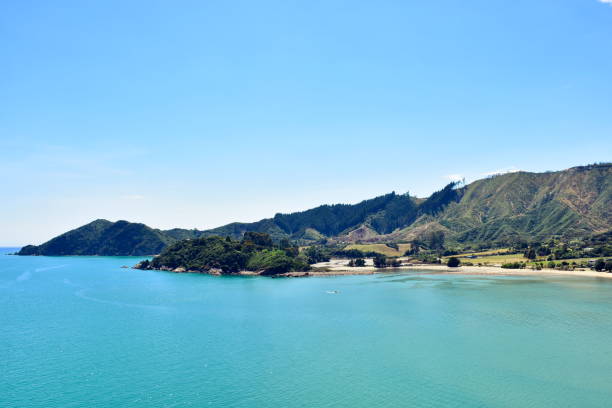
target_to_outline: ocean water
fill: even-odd
[[[391,272],[383,275],[288,279],[253,277],[217,277],[124,269],[121,265],[134,265],[139,258],[85,257],[21,257],[0,255],[0,407],[82,407],[93,408],[150,407],[612,407],[612,280],[565,277],[493,277]]]

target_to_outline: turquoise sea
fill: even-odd
[[[390,272],[382,275],[287,279],[252,277],[217,277],[124,269],[121,265],[134,265],[139,258],[97,257],[21,257],[0,255],[0,408],[220,407],[612,407],[612,280],[564,277],[493,277]]]

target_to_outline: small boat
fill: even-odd
[[[337,290],[330,290],[325,292],[328,294],[337,294],[341,293]]]

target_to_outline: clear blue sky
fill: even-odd
[[[354,202],[394,190],[424,197],[457,176],[471,181],[491,172],[516,169],[535,171],[552,170],[612,159],[612,5],[609,0],[409,1],[19,1],[0,3],[0,169],[2,177],[0,208],[0,246],[38,243],[97,218],[125,219],[159,227],[210,228],[234,221],[249,221],[328,203]]]

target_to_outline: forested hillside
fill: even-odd
[[[574,237],[586,237],[607,232],[612,228],[612,164],[606,163],[572,168],[562,171],[541,173],[518,172],[494,176],[476,181],[465,186],[453,182],[424,200],[406,194],[391,193],[354,204],[323,205],[306,211],[287,214],[277,214],[273,217],[250,223],[233,223],[206,231],[181,229],[155,230],[143,225],[120,221],[116,223],[100,220],[64,234],[40,246],[27,246],[20,251],[20,255],[138,255],[159,253],[167,245],[180,240],[214,236],[229,237],[238,241],[247,232],[262,232],[270,235],[275,242],[287,239],[302,245],[318,243],[339,245],[349,243],[396,243],[427,239],[459,245],[480,244],[491,246],[501,246],[519,240],[525,241],[542,240],[553,237],[568,239]]]
[[[177,241],[158,230],[154,230],[143,224],[118,221],[114,223],[106,220],[95,220],[89,224],[62,234],[39,246],[26,246],[19,251],[18,255],[97,255],[120,256],[137,256],[157,254],[170,243]]]
[[[158,269],[173,270],[178,273],[187,271],[226,274],[247,270],[264,275],[273,275],[293,271],[307,271],[310,267],[306,257],[299,254],[299,248],[284,240],[276,245],[268,234],[255,232],[246,232],[241,240],[233,240],[229,237],[223,238],[217,236],[200,238],[180,241],[164,249],[161,254],[151,261],[145,260],[138,265],[137,269]]]

